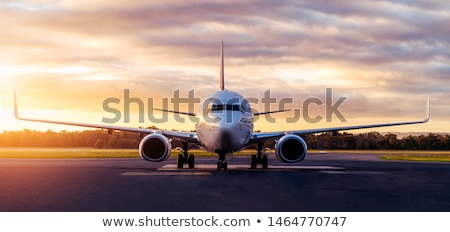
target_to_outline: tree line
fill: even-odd
[[[79,147],[102,148],[138,148],[139,143],[143,135],[138,133],[130,132],[116,131],[111,134],[104,130],[65,131],[57,132],[49,130],[45,132],[25,129],[20,131],[5,131],[0,134],[0,147]],[[450,135],[444,135],[433,133],[426,135],[408,136],[399,139],[396,134],[389,133],[384,135],[377,132],[373,132],[357,134],[347,133],[343,133],[337,133],[310,134],[303,136],[307,144],[309,149],[356,149],[360,150],[383,149],[410,150],[450,150]],[[268,148],[273,149],[275,145],[275,140],[268,140],[263,146]],[[172,143],[173,147],[182,147],[181,141],[173,140]]]

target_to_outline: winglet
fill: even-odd
[[[223,90],[224,90],[224,62],[223,45],[223,41],[221,41],[221,57],[220,74],[220,89]]]
[[[17,102],[16,95],[16,91],[14,91],[14,115],[16,119],[20,119],[18,112]]]
[[[428,94],[427,98],[426,113],[426,114],[425,118],[423,122],[428,122],[430,118],[430,97]]]

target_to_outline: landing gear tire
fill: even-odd
[[[251,155],[251,164],[250,168],[252,169],[256,169],[257,163],[257,159],[256,155]]]
[[[177,160],[177,168],[182,169],[184,164],[184,156],[181,154],[179,154]]]
[[[195,161],[194,154],[193,156],[192,154],[188,156],[188,167],[191,169],[193,169],[195,165]]]
[[[268,167],[268,159],[267,155],[263,155],[261,159],[262,169],[267,169]]]
[[[226,171],[228,170],[228,166],[226,161],[218,161],[217,166],[217,170],[219,171],[224,170],[222,171]]]

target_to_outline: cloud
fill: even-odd
[[[7,1],[0,3],[0,25],[0,66],[8,75],[8,88],[19,89],[31,96],[35,94],[49,101],[55,95],[66,96],[55,100],[48,107],[56,104],[63,107],[69,97],[71,105],[81,107],[85,101],[91,110],[95,110],[102,98],[121,95],[123,88],[129,88],[138,96],[170,97],[171,93],[178,88],[185,92],[194,88],[201,97],[217,89],[219,70],[219,41],[225,41],[226,86],[246,96],[260,96],[269,88],[278,96],[294,96],[300,99],[322,95],[329,86],[341,95],[350,97],[345,106],[349,116],[357,118],[366,115],[381,117],[388,115],[398,116],[416,111],[422,104],[421,95],[435,95],[438,115],[448,111],[446,104],[449,98],[450,48],[450,6],[442,1],[274,1],[267,0],[259,1],[245,0],[232,3],[228,1],[166,1],[159,3],[144,1],[113,1],[98,0],[86,2],[74,1],[30,1]],[[390,107],[386,107],[386,99],[391,99]]]

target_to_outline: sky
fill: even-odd
[[[255,129],[264,131],[300,129],[417,120],[424,119],[427,94],[431,102],[431,121],[425,124],[375,129],[379,131],[410,132],[450,132],[450,26],[450,3],[443,1],[345,1],[257,0],[229,1],[185,1],[179,0],[155,1],[63,0],[9,1],[1,0],[0,5],[0,130],[20,130],[26,128],[41,130],[79,130],[83,128],[17,121],[13,116],[13,92],[16,91],[21,116],[79,122],[102,123],[103,118],[113,116],[103,108],[106,99],[117,98],[121,101],[112,105],[123,113],[124,89],[129,89],[130,96],[144,100],[151,99],[156,107],[162,107],[162,98],[172,98],[177,89],[182,97],[194,89],[195,97],[204,98],[219,88],[220,41],[224,41],[225,67],[225,87],[246,97],[260,99],[268,89],[278,104],[283,98],[294,99],[285,108],[305,110],[303,103],[309,99],[318,99],[323,104],[309,104],[308,111],[310,117],[322,116],[322,120],[312,123],[301,118],[294,123],[289,123],[284,119],[293,117],[293,111],[276,114],[276,124],[261,118],[255,123]],[[147,120],[140,124],[136,104],[132,104],[129,123],[125,122],[123,115],[116,125],[148,127],[153,125],[167,129],[192,130],[196,124],[186,119],[186,123],[177,123],[170,114],[168,122],[157,124]],[[338,108],[345,121],[335,115],[326,121],[326,88],[332,91],[331,104],[345,98]],[[260,101],[251,107],[260,110],[264,107]],[[279,109],[277,104],[273,104],[271,110]]]

